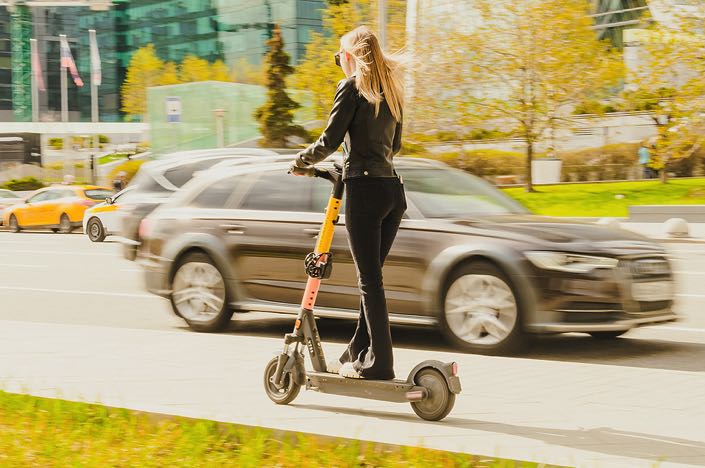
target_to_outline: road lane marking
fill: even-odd
[[[0,253],[0,255],[7,257],[16,254],[31,254],[54,255],[68,255],[99,256],[103,256],[120,257],[119,252],[110,253],[98,252],[81,252],[49,251],[25,250],[14,250],[10,253]]]
[[[0,286],[0,290],[13,291],[39,292],[69,294],[88,295],[122,297],[143,298],[156,298],[159,296],[143,293],[126,293],[112,292],[90,291],[62,289],[39,288],[19,287],[5,286]]]

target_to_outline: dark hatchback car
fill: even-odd
[[[254,148],[218,148],[212,149],[185,151],[165,155],[161,159],[145,163],[140,169],[130,185],[135,187],[130,194],[130,202],[125,207],[125,211],[122,217],[121,235],[123,244],[123,255],[130,260],[134,260],[140,240],[138,234],[138,227],[142,219],[167,200],[198,172],[228,161],[270,157],[274,157],[278,154],[270,150]]]
[[[397,170],[403,177],[409,206],[383,271],[391,323],[437,326],[447,339],[459,348],[475,352],[501,354],[519,350],[528,335],[583,331],[600,338],[614,338],[637,326],[668,322],[677,318],[672,309],[674,293],[672,272],[663,247],[646,238],[621,229],[534,215],[485,181],[437,162],[419,159],[397,158]],[[329,181],[286,175],[287,164],[274,163],[205,172],[185,186],[182,191],[144,220],[140,228],[144,242],[139,253],[149,291],[170,299],[174,310],[196,331],[218,331],[227,325],[234,312],[261,311],[297,314],[306,279],[302,261],[313,246],[330,190]],[[356,318],[359,301],[356,275],[343,226],[337,227],[332,249],[334,261],[332,276],[321,286],[315,311],[319,317]]]

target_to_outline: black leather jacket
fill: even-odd
[[[395,120],[385,100],[380,105],[379,113],[376,118],[374,105],[368,102],[356,89],[354,76],[340,81],[337,88],[333,106],[326,129],[316,142],[297,154],[297,158],[306,165],[313,165],[335,152],[345,139],[348,143],[349,155],[344,163],[343,179],[358,177],[396,177],[392,158],[401,148],[402,123]]]

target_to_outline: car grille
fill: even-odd
[[[650,258],[631,259],[624,262],[634,280],[640,280],[660,278],[669,278],[671,275],[671,269],[667,260],[662,257],[648,257]]]
[[[637,258],[621,259],[620,266],[627,277],[625,284],[644,283],[658,281],[672,281],[672,271],[668,260],[662,256],[646,256]],[[663,310],[669,308],[672,304],[672,300],[639,301],[634,299],[628,292],[626,295],[625,311],[629,313],[642,315]]]

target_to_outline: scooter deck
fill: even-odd
[[[421,401],[427,397],[427,390],[408,381],[399,379],[389,380],[375,380],[346,378],[336,374],[324,372],[306,372],[306,388],[324,393],[378,400],[384,401],[406,403],[414,401]]]

